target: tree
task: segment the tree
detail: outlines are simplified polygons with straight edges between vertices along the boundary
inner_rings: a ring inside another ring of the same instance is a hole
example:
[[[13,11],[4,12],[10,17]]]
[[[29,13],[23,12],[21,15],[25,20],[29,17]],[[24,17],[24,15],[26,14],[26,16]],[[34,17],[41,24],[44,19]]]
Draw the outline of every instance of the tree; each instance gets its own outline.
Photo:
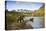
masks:
[[[45,6],[43,3],[43,6],[39,8],[36,12],[36,15],[39,16],[44,16],[44,12]]]

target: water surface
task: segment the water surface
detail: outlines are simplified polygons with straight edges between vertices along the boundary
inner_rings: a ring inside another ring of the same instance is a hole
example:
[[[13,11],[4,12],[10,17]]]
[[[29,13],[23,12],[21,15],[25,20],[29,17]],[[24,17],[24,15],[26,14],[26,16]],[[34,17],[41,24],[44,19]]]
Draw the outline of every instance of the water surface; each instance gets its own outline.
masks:
[[[25,24],[29,24],[32,25],[33,28],[43,28],[44,26],[44,17],[25,17],[24,20],[28,22]],[[30,21],[31,18],[33,18],[33,22]]]

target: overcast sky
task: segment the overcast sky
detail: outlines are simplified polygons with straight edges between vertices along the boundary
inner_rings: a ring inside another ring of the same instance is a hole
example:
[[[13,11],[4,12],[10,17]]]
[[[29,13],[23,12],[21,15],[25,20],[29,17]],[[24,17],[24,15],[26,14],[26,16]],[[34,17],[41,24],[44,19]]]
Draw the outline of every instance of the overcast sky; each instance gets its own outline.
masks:
[[[22,9],[27,9],[34,10],[38,10],[43,4],[42,3],[32,2],[26,2],[14,1],[7,1],[7,8],[10,12],[10,10]]]

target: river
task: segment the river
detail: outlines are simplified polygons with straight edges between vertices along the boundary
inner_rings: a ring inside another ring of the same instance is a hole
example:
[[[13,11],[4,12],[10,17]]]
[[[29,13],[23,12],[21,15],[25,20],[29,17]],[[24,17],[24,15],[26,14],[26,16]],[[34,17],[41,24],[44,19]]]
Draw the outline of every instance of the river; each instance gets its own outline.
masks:
[[[32,29],[30,28],[32,25],[33,29],[38,29],[46,27],[44,25],[44,21],[45,23],[44,17],[24,17],[24,21],[25,21],[27,26],[24,27],[28,27],[25,29],[29,28]],[[8,25],[7,29],[10,30],[15,30],[16,28],[20,29],[22,28],[16,27],[15,22],[11,25]],[[29,20],[32,18],[33,18],[33,22]],[[31,25],[31,26],[30,27],[30,25]]]
[[[28,24],[33,25],[31,26],[35,29],[40,28],[44,28],[44,17],[25,17],[24,20],[28,22],[25,24]],[[33,18],[33,22],[32,22],[28,19]]]

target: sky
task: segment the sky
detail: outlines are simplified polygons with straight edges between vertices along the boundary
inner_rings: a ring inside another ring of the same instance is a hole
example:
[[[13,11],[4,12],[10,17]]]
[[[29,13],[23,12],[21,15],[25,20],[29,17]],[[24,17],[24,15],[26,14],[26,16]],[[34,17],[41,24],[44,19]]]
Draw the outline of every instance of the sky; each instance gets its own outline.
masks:
[[[32,10],[38,10],[43,4],[42,3],[34,2],[26,2],[14,1],[7,1],[7,5],[6,5],[8,10],[10,11],[13,10],[22,9],[26,9],[29,10],[27,9]]]

